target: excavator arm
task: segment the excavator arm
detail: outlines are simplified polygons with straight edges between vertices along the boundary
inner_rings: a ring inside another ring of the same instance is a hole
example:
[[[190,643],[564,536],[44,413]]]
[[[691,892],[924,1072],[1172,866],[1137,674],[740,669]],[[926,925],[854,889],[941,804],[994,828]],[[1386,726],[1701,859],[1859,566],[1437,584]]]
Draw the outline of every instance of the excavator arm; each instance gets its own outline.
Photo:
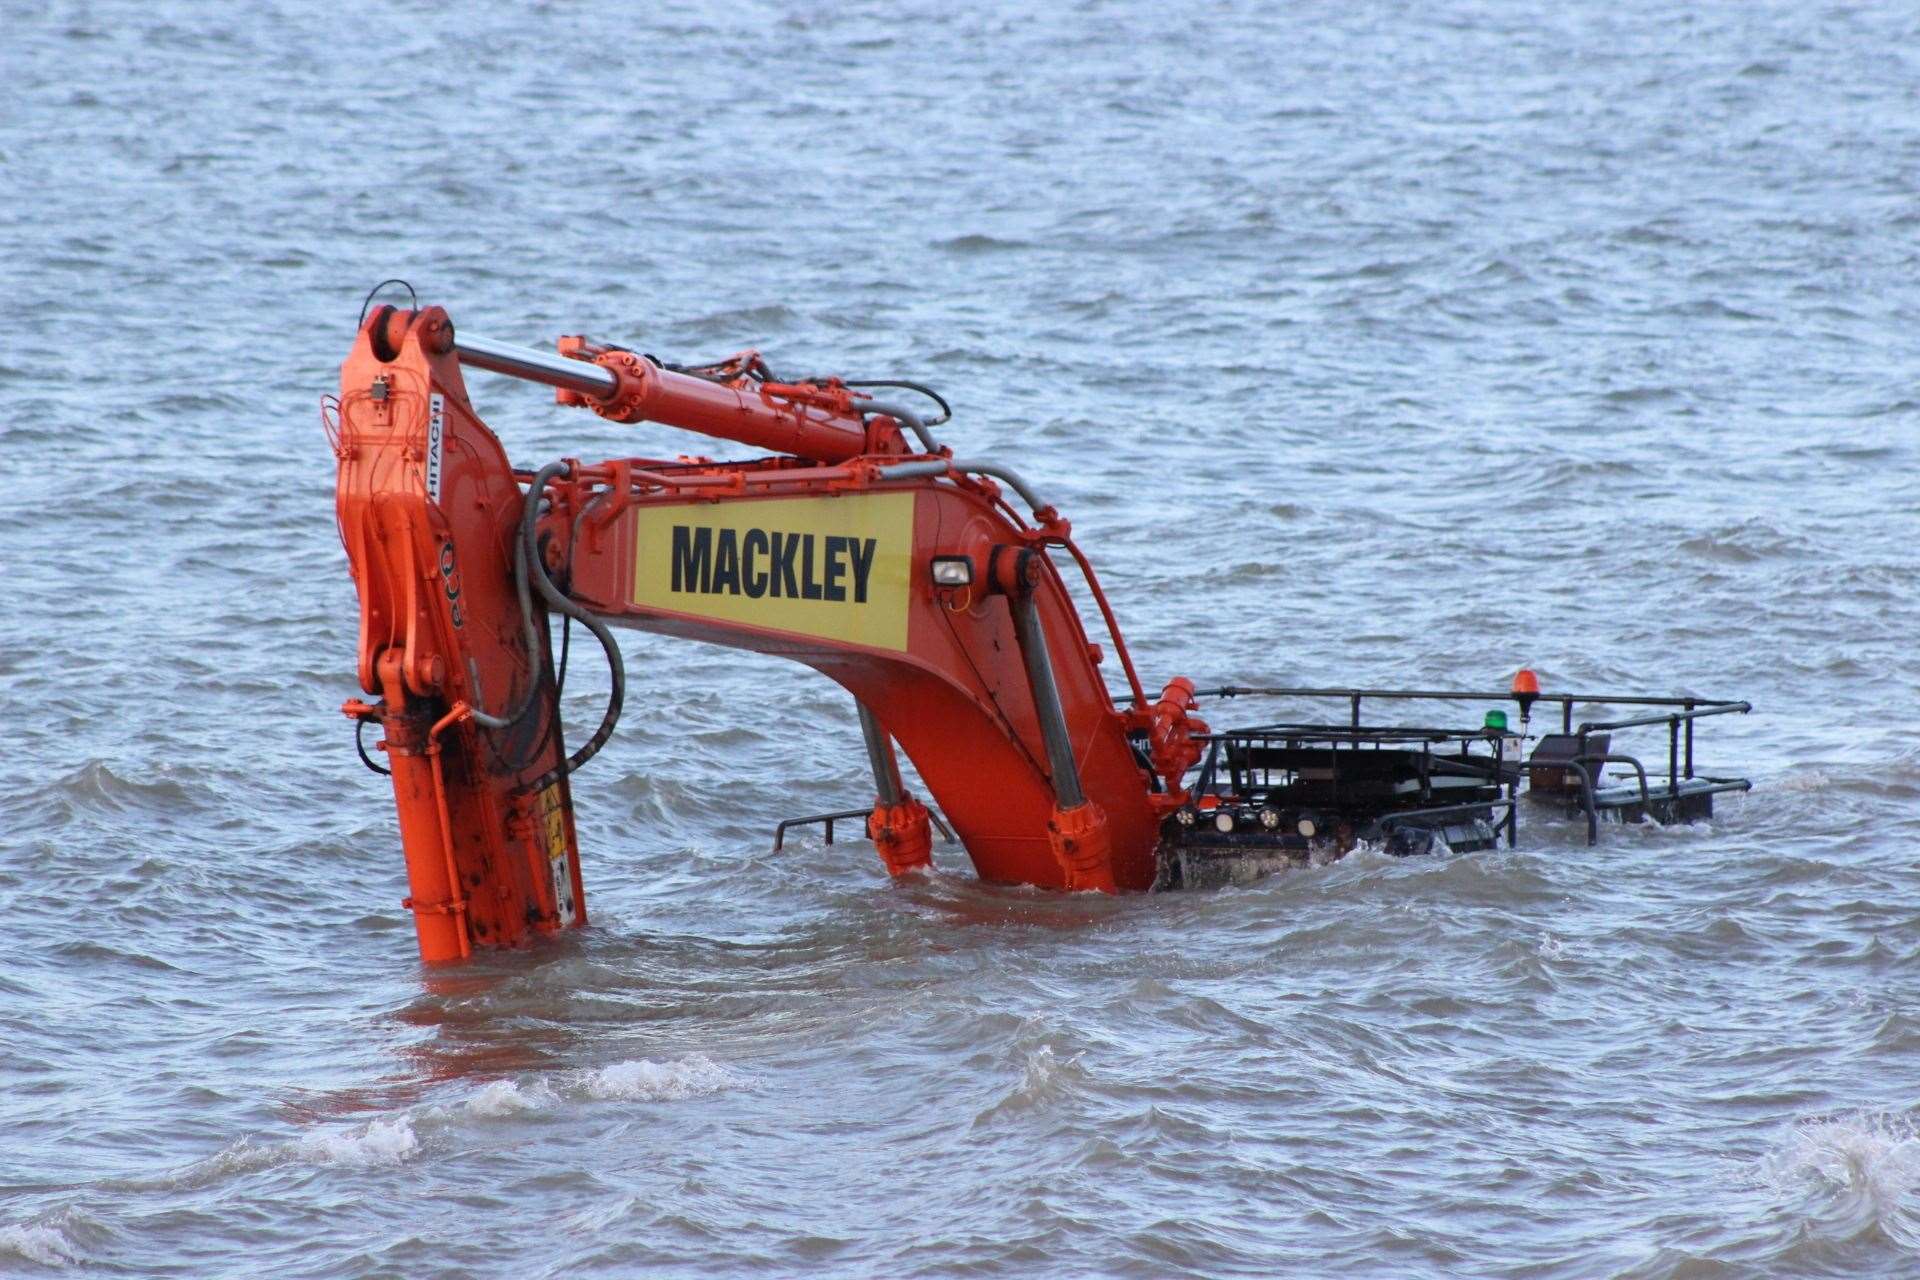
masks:
[[[902,784],[894,744],[906,752],[984,880],[1072,890],[1142,890],[1152,886],[1164,820],[1188,801],[1183,782],[1205,739],[1188,680],[1147,698],[1103,594],[1067,523],[1010,470],[956,460],[914,412],[835,379],[779,380],[755,351],[703,368],[677,368],[624,348],[564,337],[553,354],[458,335],[444,310],[378,308],[365,318],[324,415],[339,463],[337,518],[361,603],[359,683],[375,701],[349,700],[346,714],[378,729],[392,778],[421,953],[429,964],[460,960],[477,947],[510,946],[587,921],[568,777],[608,741],[626,698],[624,664],[610,627],[629,627],[791,658],[833,679],[853,695],[876,781],[868,832],[893,875],[928,865],[931,846],[928,808]],[[518,473],[472,406],[463,373],[473,367],[554,386],[558,400],[621,422],[655,421],[769,451],[748,461],[566,460]],[[612,699],[598,730],[569,755],[564,744],[548,622],[558,612],[596,636],[613,671]],[[1061,561],[1082,577],[1130,686],[1127,705],[1116,705],[1066,584]]]

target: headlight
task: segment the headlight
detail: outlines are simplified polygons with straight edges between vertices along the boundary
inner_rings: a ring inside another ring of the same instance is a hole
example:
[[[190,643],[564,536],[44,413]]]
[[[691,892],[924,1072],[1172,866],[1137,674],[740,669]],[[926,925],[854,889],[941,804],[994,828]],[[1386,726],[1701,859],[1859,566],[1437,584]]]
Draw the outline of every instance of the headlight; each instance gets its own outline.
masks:
[[[943,587],[958,587],[971,585],[973,581],[973,563],[971,558],[966,556],[938,556],[931,559],[931,577],[935,585]]]

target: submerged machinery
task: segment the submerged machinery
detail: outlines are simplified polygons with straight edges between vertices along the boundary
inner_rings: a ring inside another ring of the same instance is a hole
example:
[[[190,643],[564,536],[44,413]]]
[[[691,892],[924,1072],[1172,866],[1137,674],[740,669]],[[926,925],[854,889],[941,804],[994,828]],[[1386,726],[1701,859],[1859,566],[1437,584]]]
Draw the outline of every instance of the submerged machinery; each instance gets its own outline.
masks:
[[[1364,840],[1400,857],[1440,851],[1467,852],[1514,845],[1524,801],[1584,824],[1587,843],[1595,844],[1601,820],[1687,822],[1711,816],[1714,795],[1751,788],[1746,778],[1706,775],[1695,768],[1695,724],[1704,718],[1750,711],[1748,703],[1685,697],[1541,694],[1533,672],[1522,669],[1508,692],[1225,687],[1204,692],[1208,699],[1255,697],[1319,705],[1336,701],[1348,715],[1342,721],[1264,723],[1210,735],[1190,785],[1193,801],[1175,813],[1160,847],[1160,888],[1242,883],[1288,864],[1342,855]],[[1365,702],[1496,703],[1478,728],[1367,723],[1362,716]],[[1615,735],[1631,731],[1654,734],[1654,767],[1614,746]],[[1535,737],[1527,731],[1532,708],[1540,702],[1558,710],[1558,726]],[[1612,706],[1630,713],[1575,723],[1575,709]],[[1513,732],[1504,704],[1518,706],[1522,726]]]
[[[929,865],[935,826],[963,846],[982,879],[1068,890],[1128,891],[1234,882],[1369,841],[1402,855],[1512,843],[1524,799],[1544,800],[1585,822],[1590,840],[1605,816],[1686,820],[1710,813],[1713,796],[1748,783],[1695,772],[1693,746],[1699,720],[1749,709],[1734,701],[1543,694],[1526,671],[1506,693],[1219,687],[1173,678],[1152,695],[1139,677],[1105,595],[1067,520],[1015,472],[990,460],[958,458],[932,434],[948,417],[944,400],[913,383],[781,377],[753,350],[709,366],[678,366],[624,347],[568,336],[550,354],[459,333],[444,309],[417,305],[367,311],[323,418],[339,464],[336,515],[361,604],[358,681],[372,700],[345,703],[358,733],[375,726],[385,766],[360,742],[367,765],[392,777],[421,957],[436,964],[583,924],[587,917],[568,777],[607,744],[627,698],[624,666],[611,627],[631,627],[788,657],[836,681],[851,694],[875,780],[872,806],[779,824],[859,820],[892,875]],[[471,403],[464,374],[474,368],[553,386],[559,401],[619,422],[655,421],[767,451],[742,461],[626,458],[515,469]],[[610,699],[596,731],[569,753],[559,715],[560,676],[550,621],[590,632],[611,668]],[[1483,724],[1449,728],[1372,722],[1365,705],[1424,701],[1499,703]],[[1215,732],[1199,708],[1242,698],[1339,709],[1338,719],[1286,720]],[[1092,605],[1125,687],[1109,691],[1105,647],[1088,636],[1068,583]],[[1666,750],[1650,767],[1615,744],[1615,734],[1664,732]],[[1560,725],[1527,751],[1527,717],[1537,704],[1560,710]],[[897,761],[904,749],[939,811],[908,791]],[[940,409],[924,418],[901,393]],[[1628,714],[1583,718],[1608,704]]]

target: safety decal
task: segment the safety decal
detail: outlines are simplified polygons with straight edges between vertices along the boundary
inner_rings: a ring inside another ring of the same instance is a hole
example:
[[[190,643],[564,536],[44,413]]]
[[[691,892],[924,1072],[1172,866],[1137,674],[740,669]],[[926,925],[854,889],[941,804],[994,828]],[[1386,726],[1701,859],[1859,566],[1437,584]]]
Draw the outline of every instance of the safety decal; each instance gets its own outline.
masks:
[[[566,813],[560,797],[560,784],[556,781],[540,793],[539,802],[541,829],[550,870],[556,913],[560,925],[567,926],[575,923],[576,911],[566,835]]]
[[[913,532],[913,494],[884,494],[791,500],[777,499],[716,506],[637,507],[634,511],[636,546],[633,601],[638,605],[881,648],[906,649]]]

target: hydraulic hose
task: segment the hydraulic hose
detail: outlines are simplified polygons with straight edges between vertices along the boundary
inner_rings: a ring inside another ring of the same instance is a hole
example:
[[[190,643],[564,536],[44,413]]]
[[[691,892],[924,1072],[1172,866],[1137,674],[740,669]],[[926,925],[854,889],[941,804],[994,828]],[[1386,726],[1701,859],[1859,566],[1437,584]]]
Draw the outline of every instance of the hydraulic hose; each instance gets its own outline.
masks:
[[[928,427],[941,425],[952,420],[953,414],[952,407],[940,394],[924,384],[904,379],[858,380],[845,380],[845,386],[857,389],[876,387],[905,389],[926,397],[940,406],[941,416],[927,423]]]
[[[573,773],[599,752],[612,735],[624,704],[624,659],[608,625],[560,591],[550,579],[536,545],[534,529],[540,496],[551,479],[569,473],[570,465],[563,461],[548,464],[535,475],[529,489],[521,520],[521,537],[517,561],[526,565],[528,578],[550,608],[584,625],[600,643],[607,658],[610,678],[610,694],[601,722],[593,735],[560,766],[535,782],[535,792]]]
[[[530,707],[538,685],[539,653],[538,633],[532,614],[523,531],[522,536],[515,539],[514,558],[514,578],[517,598],[521,614],[523,635],[529,659],[529,678],[519,698],[509,709],[497,716],[486,712],[479,705],[481,694],[477,664],[470,658],[468,664],[470,681],[474,690],[474,704],[471,711],[473,719],[484,726],[497,730],[503,730],[517,723]],[[529,494],[526,510],[533,510],[537,505],[539,488]]]
[[[916,412],[896,404],[872,400],[861,400],[854,405],[858,412],[864,415],[883,415],[893,417],[908,427],[919,440],[927,453],[938,453],[938,447],[922,418]]]
[[[1003,480],[1011,487],[1037,512],[1048,506],[1022,476],[1008,468],[988,462],[953,459],[911,461],[889,464],[880,468],[880,477],[888,479],[904,479],[946,475],[949,471],[987,475]]]
[[[532,789],[537,791],[578,769],[600,751],[612,734],[624,703],[624,661],[608,626],[566,596],[551,582],[536,542],[535,529],[544,491],[553,479],[568,473],[570,465],[563,461],[548,464],[535,474],[526,494],[514,546],[514,578],[530,665],[538,672],[539,634],[533,615],[530,588],[537,589],[549,608],[583,624],[599,641],[608,660],[611,684],[610,697],[600,725],[592,737],[556,770],[538,780]],[[513,707],[498,717],[474,706],[472,714],[476,722],[499,731],[512,726],[526,714],[540,682],[535,674]],[[477,669],[469,663],[477,701],[479,692]]]

